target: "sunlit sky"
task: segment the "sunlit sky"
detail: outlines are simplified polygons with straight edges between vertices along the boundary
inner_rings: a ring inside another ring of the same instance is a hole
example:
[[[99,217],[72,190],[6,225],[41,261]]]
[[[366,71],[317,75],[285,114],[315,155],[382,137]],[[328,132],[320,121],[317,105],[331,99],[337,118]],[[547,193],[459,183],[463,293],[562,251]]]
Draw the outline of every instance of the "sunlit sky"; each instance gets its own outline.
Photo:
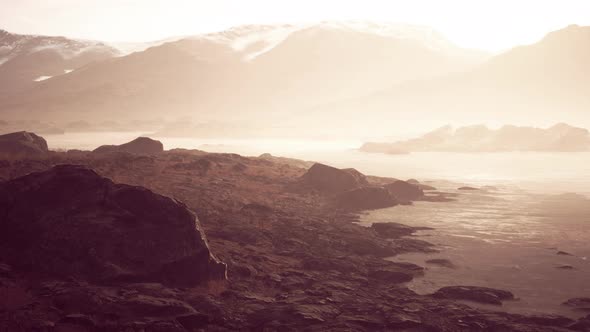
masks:
[[[108,41],[127,42],[151,41],[174,36],[181,36],[220,30],[239,24],[304,23],[325,20],[367,20],[381,22],[408,23],[431,26],[460,46],[497,52],[516,45],[534,42],[550,31],[562,28],[570,24],[590,25],[590,0],[405,0],[182,0],[0,0],[0,28],[17,33],[55,35]]]

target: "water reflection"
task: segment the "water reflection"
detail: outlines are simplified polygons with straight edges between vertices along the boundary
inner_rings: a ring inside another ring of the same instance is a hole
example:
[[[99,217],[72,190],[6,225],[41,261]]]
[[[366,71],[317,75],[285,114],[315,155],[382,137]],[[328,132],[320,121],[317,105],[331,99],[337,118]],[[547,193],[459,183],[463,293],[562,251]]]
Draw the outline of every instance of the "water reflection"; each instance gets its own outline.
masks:
[[[414,226],[431,226],[434,230],[420,231],[415,235],[436,245],[440,252],[433,254],[409,253],[391,259],[398,261],[412,262],[427,267],[426,275],[411,282],[408,287],[419,293],[425,294],[433,292],[441,287],[453,285],[467,285],[484,286],[509,290],[519,297],[518,301],[505,303],[503,310],[522,313],[553,313],[577,317],[584,315],[559,304],[570,298],[590,295],[590,264],[586,259],[590,254],[590,205],[584,195],[552,195],[531,194],[521,191],[512,191],[508,186],[496,192],[462,192],[455,202],[441,204],[419,202],[412,206],[402,206],[376,211],[363,215],[362,222],[367,225],[373,222],[384,222],[393,221]],[[429,264],[425,261],[435,258],[449,259],[456,267],[450,268]],[[457,187],[442,183],[441,189],[455,192]],[[557,251],[564,251],[572,255],[558,255]]]

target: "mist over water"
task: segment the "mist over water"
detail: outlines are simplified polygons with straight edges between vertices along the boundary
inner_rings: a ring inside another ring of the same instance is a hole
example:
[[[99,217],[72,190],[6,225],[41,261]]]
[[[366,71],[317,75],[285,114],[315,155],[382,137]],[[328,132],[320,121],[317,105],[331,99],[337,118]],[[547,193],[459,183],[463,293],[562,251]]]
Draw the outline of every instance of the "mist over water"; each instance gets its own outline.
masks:
[[[474,185],[507,185],[533,192],[556,194],[568,192],[590,194],[590,152],[510,152],[476,153],[420,152],[397,155],[366,153],[356,150],[363,144],[359,140],[307,140],[285,139],[204,139],[155,137],[163,142],[165,149],[183,148],[188,149],[197,149],[209,152],[234,153],[250,156],[257,156],[264,153],[324,163],[343,168],[353,167],[366,174],[404,179],[415,178],[421,180],[442,180]],[[107,133],[67,133],[63,135],[45,135],[51,149],[83,149],[90,150],[104,144],[122,144],[146,133],[141,132],[111,132]]]

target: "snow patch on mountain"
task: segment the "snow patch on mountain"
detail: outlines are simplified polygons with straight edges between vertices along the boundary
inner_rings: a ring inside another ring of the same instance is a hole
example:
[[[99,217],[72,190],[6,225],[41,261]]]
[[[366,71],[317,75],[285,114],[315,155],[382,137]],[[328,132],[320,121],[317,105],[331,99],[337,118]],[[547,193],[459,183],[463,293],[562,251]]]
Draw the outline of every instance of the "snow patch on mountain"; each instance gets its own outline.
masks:
[[[434,29],[424,26],[393,23],[378,23],[366,21],[325,21],[319,23],[292,25],[246,25],[234,27],[224,31],[194,36],[190,39],[204,39],[225,45],[238,52],[242,53],[244,61],[249,61],[271,50],[282,43],[294,33],[300,31],[313,28],[317,29],[347,31],[365,33],[395,39],[404,39],[418,44],[423,47],[455,57],[463,57],[484,58],[486,54],[480,51],[463,49],[455,45]]]
[[[4,30],[0,30],[0,65],[4,64],[9,61],[19,56],[24,56],[40,52],[49,51],[53,51],[59,54],[63,59],[68,60],[76,57],[88,52],[102,52],[114,56],[119,55],[119,51],[100,42],[83,40],[69,39],[64,37],[60,37],[33,35],[23,35],[10,33]]]
[[[36,82],[39,82],[44,81],[48,79],[52,78],[52,76],[41,76],[33,80]]]

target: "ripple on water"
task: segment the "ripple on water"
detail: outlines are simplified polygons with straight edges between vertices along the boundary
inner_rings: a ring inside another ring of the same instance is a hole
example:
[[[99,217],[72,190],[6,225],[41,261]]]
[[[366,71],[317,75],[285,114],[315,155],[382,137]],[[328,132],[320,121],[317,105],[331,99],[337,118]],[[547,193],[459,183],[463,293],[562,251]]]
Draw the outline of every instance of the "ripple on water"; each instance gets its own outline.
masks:
[[[416,202],[413,206],[404,206],[374,211],[363,216],[362,223],[368,225],[374,222],[394,221],[412,226],[424,226],[435,228],[414,234],[436,245],[440,251],[434,254],[410,253],[397,256],[391,260],[410,262],[424,266],[428,269],[424,277],[415,279],[407,286],[421,294],[431,293],[444,286],[461,285],[483,286],[509,290],[516,294],[519,300],[507,303],[499,309],[527,314],[551,313],[577,317],[583,315],[560,304],[572,297],[590,296],[590,262],[586,259],[590,254],[590,205],[584,198],[572,203],[572,195],[559,197],[521,192],[510,192],[509,188],[503,187],[502,191],[481,193],[462,193],[455,202],[447,203]],[[452,269],[426,264],[427,259],[448,259],[456,266]],[[570,252],[573,256],[556,255],[559,250]],[[559,266],[572,266],[565,270]],[[442,188],[443,192],[452,188]]]

